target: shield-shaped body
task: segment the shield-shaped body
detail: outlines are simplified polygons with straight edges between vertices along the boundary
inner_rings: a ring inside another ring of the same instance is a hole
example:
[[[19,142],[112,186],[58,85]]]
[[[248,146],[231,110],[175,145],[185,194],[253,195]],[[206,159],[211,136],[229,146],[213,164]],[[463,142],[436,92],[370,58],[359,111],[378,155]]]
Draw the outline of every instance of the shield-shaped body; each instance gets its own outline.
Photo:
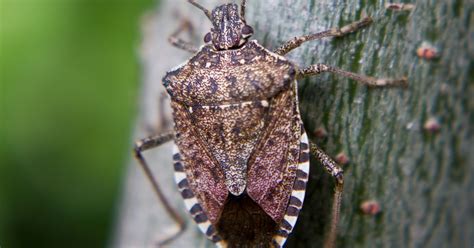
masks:
[[[281,247],[293,228],[302,205],[309,169],[309,150],[307,138],[302,125],[298,107],[295,66],[284,58],[267,50],[252,39],[240,48],[216,51],[211,45],[204,46],[188,62],[167,74],[164,79],[164,84],[171,98],[176,136],[176,150],[174,156],[175,178],[188,209],[202,231],[213,241],[223,246],[234,247]]]

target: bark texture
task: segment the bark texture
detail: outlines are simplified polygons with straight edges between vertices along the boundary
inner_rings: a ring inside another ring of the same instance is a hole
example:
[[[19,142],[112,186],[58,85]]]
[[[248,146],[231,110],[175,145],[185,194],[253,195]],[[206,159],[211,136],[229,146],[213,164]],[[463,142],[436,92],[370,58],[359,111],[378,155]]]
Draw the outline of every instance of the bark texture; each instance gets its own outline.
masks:
[[[437,1],[425,0],[412,1],[417,7],[410,12],[394,12],[383,9],[386,1],[280,0],[265,1],[249,0],[247,8],[247,22],[255,28],[254,38],[272,50],[292,37],[324,30],[360,19],[364,13],[373,17],[376,22],[361,31],[343,38],[309,42],[287,56],[300,67],[316,63],[324,63],[355,72],[380,77],[407,77],[409,81],[408,89],[373,89],[358,85],[353,81],[329,74],[299,81],[300,106],[305,126],[312,139],[334,157],[341,151],[348,155],[350,163],[345,166],[345,190],[342,205],[337,247],[474,247],[474,156],[472,151],[473,139],[474,108],[472,99],[474,95],[474,9],[472,1],[454,0]],[[195,43],[200,44],[210,25],[203,13],[183,1],[163,0],[156,13],[148,15],[144,21],[144,38],[141,50],[144,76],[140,108],[134,140],[146,136],[145,126],[157,126],[159,113],[159,96],[162,91],[161,80],[166,71],[185,61],[190,55],[169,45],[166,38],[179,24],[180,15],[190,18],[195,25]],[[132,160],[128,171],[114,238],[111,245],[115,247],[149,247],[156,240],[173,231],[172,221],[163,211],[138,165]],[[311,165],[311,174],[303,209],[293,234],[287,242],[287,247],[320,247],[329,219],[333,181],[314,159]],[[188,221],[188,231],[168,247],[203,247],[210,246],[186,213],[172,177],[171,146],[167,145],[146,153],[167,195]],[[439,49],[439,59],[427,61],[416,56],[416,50],[425,41],[430,42]],[[372,198],[381,204],[382,211],[374,216],[363,215],[359,208],[361,203]],[[422,127],[432,117],[440,122],[439,132],[428,132]],[[327,138],[319,139],[310,133],[323,126],[328,132]],[[210,9],[226,1],[203,0],[199,2]]]

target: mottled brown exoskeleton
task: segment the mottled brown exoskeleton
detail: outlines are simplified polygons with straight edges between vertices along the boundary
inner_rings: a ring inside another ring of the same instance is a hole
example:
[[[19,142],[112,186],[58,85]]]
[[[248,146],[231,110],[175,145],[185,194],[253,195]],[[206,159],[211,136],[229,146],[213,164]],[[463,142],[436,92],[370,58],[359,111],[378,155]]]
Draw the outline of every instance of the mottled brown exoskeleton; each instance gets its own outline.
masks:
[[[282,56],[307,41],[328,37],[339,37],[357,30],[369,24],[372,20],[368,17],[343,27],[292,39],[274,51],[269,50],[250,38],[254,30],[245,22],[245,0],[240,7],[234,4],[227,4],[217,7],[212,12],[191,0],[187,1],[202,10],[214,25],[204,39],[207,44],[196,50],[193,45],[178,38],[181,28],[170,37],[170,42],[178,47],[196,53],[185,64],[167,73],[162,82],[170,96],[174,123],[174,131],[141,140],[136,143],[135,154],[168,212],[180,226],[180,232],[160,243],[167,243],[180,234],[184,227],[184,222],[167,202],[142,155],[143,151],[174,139],[175,149],[173,156],[176,181],[187,208],[203,233],[216,244],[223,247],[282,247],[294,226],[303,203],[309,171],[309,152],[313,153],[315,157],[336,180],[331,226],[325,242],[326,247],[334,247],[343,185],[343,171],[332,158],[308,141],[299,112],[297,93],[297,79],[325,72],[331,72],[354,79],[364,84],[374,86],[398,85],[405,84],[405,80],[378,79],[355,74],[322,64],[317,64],[301,69]]]

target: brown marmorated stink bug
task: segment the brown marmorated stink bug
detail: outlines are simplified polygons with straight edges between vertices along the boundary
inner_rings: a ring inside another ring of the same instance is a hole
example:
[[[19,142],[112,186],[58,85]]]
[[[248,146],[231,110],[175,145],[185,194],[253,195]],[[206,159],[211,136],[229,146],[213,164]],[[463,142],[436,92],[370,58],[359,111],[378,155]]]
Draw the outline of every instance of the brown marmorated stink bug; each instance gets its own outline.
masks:
[[[187,1],[202,10],[212,23],[212,28],[204,37],[205,45],[197,49],[190,43],[177,38],[183,27],[169,38],[173,45],[194,53],[191,59],[181,66],[167,73],[162,82],[170,96],[174,123],[174,131],[143,139],[136,143],[135,154],[167,211],[180,227],[180,231],[159,244],[170,242],[184,230],[184,222],[164,197],[143,156],[142,152],[172,140],[176,143],[173,156],[176,182],[189,212],[203,233],[219,247],[282,247],[294,227],[303,203],[308,176],[310,151],[335,179],[336,185],[334,196],[330,229],[325,242],[326,247],[334,247],[343,185],[343,172],[334,160],[315,145],[308,141],[299,112],[297,93],[297,79],[326,72],[330,72],[353,79],[365,85],[376,86],[405,85],[407,80],[380,79],[359,75],[323,64],[317,64],[301,69],[282,56],[308,41],[329,37],[339,37],[355,31],[371,23],[372,19],[367,17],[343,27],[294,38],[272,52],[251,39],[254,30],[245,21],[245,0],[241,4],[240,8],[235,4],[225,4],[217,7],[212,12],[192,0]]]

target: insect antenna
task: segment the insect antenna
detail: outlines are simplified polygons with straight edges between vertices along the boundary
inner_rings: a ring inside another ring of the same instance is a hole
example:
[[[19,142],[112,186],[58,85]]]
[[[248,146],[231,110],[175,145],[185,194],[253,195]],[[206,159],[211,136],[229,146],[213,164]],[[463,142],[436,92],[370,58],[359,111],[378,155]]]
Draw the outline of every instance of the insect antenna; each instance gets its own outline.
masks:
[[[189,4],[190,3],[196,7],[202,10],[208,18],[210,20],[212,20],[211,13],[210,11],[201,5],[195,2],[195,0],[188,0]]]
[[[245,22],[245,14],[246,4],[246,0],[242,0],[241,5],[241,17],[244,22]]]

